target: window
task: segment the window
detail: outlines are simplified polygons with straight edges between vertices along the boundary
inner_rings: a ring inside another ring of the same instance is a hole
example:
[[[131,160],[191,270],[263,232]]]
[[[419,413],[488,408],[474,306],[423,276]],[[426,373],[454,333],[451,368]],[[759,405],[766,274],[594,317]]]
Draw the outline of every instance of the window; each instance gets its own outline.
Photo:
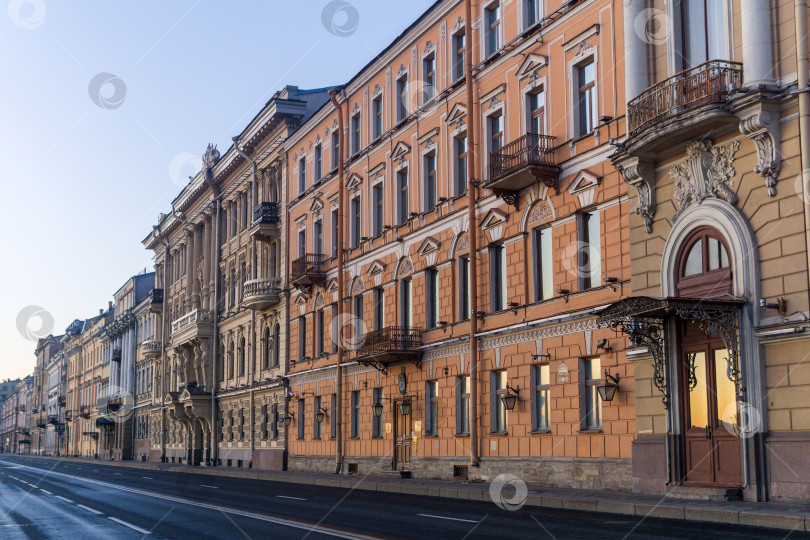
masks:
[[[456,378],[456,402],[457,417],[456,421],[457,427],[457,434],[469,434],[470,430],[469,421],[470,387],[470,377],[467,375],[462,375]]]
[[[426,401],[425,436],[438,436],[438,385],[437,381],[426,381]]]
[[[580,291],[598,286],[601,282],[600,214],[598,210],[579,214],[579,225],[578,230],[580,237],[580,247],[578,251],[578,262]]]
[[[306,357],[306,320],[305,316],[301,316],[298,320],[299,320],[299,356],[298,354],[299,361],[304,361]]]
[[[459,297],[459,320],[468,320],[470,316],[470,265],[468,256],[463,256],[458,258],[459,264],[459,289],[458,293]]]
[[[325,335],[324,320],[324,311],[325,310],[321,309],[316,312],[316,331],[315,356],[319,357],[324,355],[324,339]]]
[[[297,436],[299,440],[303,440],[305,437],[305,399],[298,399],[298,431]]]
[[[373,230],[372,232],[374,237],[382,235],[383,231],[383,206],[384,202],[383,189],[383,183],[379,183],[373,187],[372,190],[373,218]]]
[[[454,82],[459,80],[465,76],[465,59],[466,41],[464,31],[453,36],[453,78]]]
[[[466,194],[467,180],[467,138],[465,134],[454,138],[455,172],[454,176],[455,190],[455,196],[461,196]]]
[[[377,438],[383,437],[383,420],[382,415],[378,417],[373,415],[372,437]],[[372,405],[378,404],[382,404],[383,400],[383,392],[382,388],[373,388],[373,401]]]
[[[320,396],[314,396],[313,417],[313,439],[321,439],[321,424],[317,421],[316,414],[320,411],[321,407],[321,400]]]
[[[485,9],[485,37],[486,41],[485,52],[485,56],[489,57],[500,49],[500,31],[501,15],[500,4],[496,2]]]
[[[331,398],[331,405],[330,409],[332,413],[330,416],[330,438],[335,439],[337,435],[337,413],[336,415],[337,407],[337,395],[332,393]]]
[[[363,316],[364,306],[363,297],[362,293],[361,293],[353,297],[353,313],[355,317],[361,321],[365,320]]]
[[[436,167],[436,157],[435,153],[431,153],[424,156],[424,208],[426,212],[434,209],[436,205],[437,190]]]
[[[582,429],[601,429],[602,425],[601,402],[597,389],[597,385],[601,383],[601,363],[600,358],[586,358],[581,360],[580,366],[582,373],[580,380],[581,407],[582,415]]]
[[[412,283],[411,278],[406,278],[401,280],[400,281],[400,290],[401,326],[411,327],[413,323],[412,312]]]
[[[314,183],[318,183],[322,177],[322,147],[320,144],[315,146],[314,151],[313,167],[314,169],[313,176],[314,174]]]
[[[298,256],[303,257],[306,253],[306,229],[302,229],[298,231]]]
[[[715,230],[709,227],[704,226],[696,229],[689,234],[683,243],[678,259],[677,290],[679,296],[700,298],[719,295],[732,292],[732,277],[729,253],[724,240]]]
[[[272,421],[270,425],[271,437],[273,439],[277,439],[279,430],[278,427],[279,421],[279,417],[278,404],[273,403],[272,408],[272,418],[271,416]]]
[[[384,325],[384,291],[382,287],[376,287],[373,289],[374,313],[374,330],[380,330]]]
[[[336,327],[338,319],[338,311],[337,304],[332,304],[331,309],[332,323],[333,327],[332,331],[334,336],[338,330]],[[338,350],[338,345],[336,339],[332,339],[332,352],[337,354]]]
[[[541,10],[541,0],[525,0],[525,28],[527,29],[535,24],[539,21]]]
[[[280,332],[280,324],[275,324],[273,332],[273,348],[272,367],[278,367],[280,362],[281,353]]]
[[[399,78],[396,83],[397,93],[396,116],[397,122],[400,122],[406,119],[408,115],[408,86],[407,75]]]
[[[505,371],[493,371],[491,374],[491,432],[496,433],[507,433],[506,409],[501,397],[507,393],[506,387],[507,381]]]
[[[436,67],[436,63],[435,56],[431,54],[429,57],[423,60],[423,76],[422,99],[422,105],[432,100],[435,95]]]
[[[239,439],[240,441],[244,440],[245,436],[245,423],[246,417],[244,409],[240,409],[239,414]]]
[[[260,436],[262,440],[266,440],[268,437],[268,426],[269,422],[268,405],[264,403],[261,408],[261,423]]]
[[[507,287],[506,264],[506,253],[504,245],[493,245],[489,247],[490,270],[491,280],[490,288],[491,300],[491,309],[493,312],[502,310],[506,308]]]
[[[383,117],[382,96],[378,96],[372,100],[372,136],[375,141],[378,138],[382,135]]]
[[[359,113],[352,116],[351,121],[351,151],[352,155],[359,153],[361,146],[361,118]]]
[[[351,247],[355,248],[359,246],[361,238],[361,201],[359,196],[351,199]]]
[[[239,375],[244,377],[246,368],[245,347],[245,341],[244,337],[240,337],[238,352],[239,368]]]
[[[551,227],[533,229],[534,271],[534,300],[539,301],[548,299],[553,296],[553,269],[552,246],[552,231]]]
[[[527,95],[529,116],[528,131],[529,133],[538,134],[542,134],[545,132],[544,125],[545,93],[542,88]]]
[[[322,221],[318,220],[314,222],[313,230],[314,242],[313,250],[314,248],[314,253],[319,254],[323,253],[323,242]]]
[[[687,69],[707,61],[718,59],[722,60],[729,59],[728,46],[728,21],[724,6],[725,0],[681,0],[675,3],[680,4],[682,27],[683,57],[683,69]]]
[[[425,273],[426,285],[426,324],[427,328],[434,328],[438,325],[439,307],[439,287],[438,270],[435,268],[428,268]]]
[[[408,172],[407,167],[397,171],[397,216],[399,224],[402,224],[406,222],[409,216],[408,193]]]
[[[298,193],[301,194],[306,190],[306,161],[304,157],[299,159],[298,166]]]
[[[531,366],[532,412],[532,431],[549,430],[549,403],[550,381],[550,367],[548,363],[545,363]]]
[[[595,83],[595,64],[592,60],[576,68],[578,85],[577,113],[578,115],[578,136],[582,137],[592,132],[596,126],[597,120],[597,97]]]
[[[503,115],[499,113],[495,115],[487,118],[487,125],[489,141],[489,151],[494,152],[500,149],[503,144]]]
[[[337,257],[338,253],[338,226],[339,222],[338,211],[337,209],[331,209],[331,257]]]
[[[338,130],[334,130],[331,135],[331,166],[332,170],[337,170],[339,164],[340,158],[340,154],[339,141],[340,135]]]
[[[360,406],[360,391],[351,391],[351,438],[359,438],[359,426],[360,414],[359,410]]]

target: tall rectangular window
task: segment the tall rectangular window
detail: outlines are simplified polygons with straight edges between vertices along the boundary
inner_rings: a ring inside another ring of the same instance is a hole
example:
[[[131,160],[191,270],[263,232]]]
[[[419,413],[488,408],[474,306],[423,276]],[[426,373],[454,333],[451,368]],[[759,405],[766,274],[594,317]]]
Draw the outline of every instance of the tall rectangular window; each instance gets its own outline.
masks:
[[[351,247],[354,248],[359,246],[361,237],[361,201],[359,196],[351,199]]]
[[[469,417],[470,389],[470,379],[468,375],[461,375],[456,378],[456,414],[457,434],[469,434],[470,430]]]
[[[525,28],[528,29],[539,21],[540,16],[541,12],[541,3],[540,5],[541,0],[525,0]]]
[[[314,182],[316,183],[320,181],[322,177],[322,148],[320,144],[314,147],[314,154],[313,165],[314,169],[313,173],[314,177]]]
[[[378,138],[382,135],[383,123],[383,116],[382,96],[375,97],[372,102],[372,136],[375,141]]]
[[[694,67],[709,60],[729,60],[728,45],[728,37],[729,25],[724,0],[681,0],[675,3],[680,5],[682,28],[682,45],[683,69]]]
[[[426,212],[434,209],[436,205],[437,187],[436,155],[432,153],[424,156],[424,207]]]
[[[466,194],[467,182],[467,138],[465,134],[461,136],[455,137],[454,142],[455,167],[454,176],[455,191],[454,195],[458,197]]]
[[[549,403],[550,381],[550,368],[548,362],[531,366],[532,429],[534,431],[549,430]]]
[[[299,194],[303,193],[306,189],[306,159],[303,157],[299,159],[298,166],[298,190]]]
[[[303,440],[305,437],[305,399],[298,399],[298,423],[297,436],[299,440]]]
[[[355,114],[351,119],[351,154],[353,155],[358,154],[361,148],[361,118],[360,114]]]
[[[317,415],[321,408],[321,400],[320,396],[314,396],[313,415],[313,439],[321,439],[321,425],[317,419]]]
[[[489,57],[500,49],[500,34],[501,12],[500,3],[494,3],[485,9],[485,22],[486,26],[484,27],[486,43],[485,52],[485,56]]]
[[[351,422],[351,438],[359,438],[360,405],[360,391],[351,391],[351,408],[350,412]]]
[[[435,95],[436,73],[436,60],[434,54],[423,60],[422,104],[428,103]]]
[[[374,313],[374,330],[380,330],[384,325],[384,289],[381,287],[376,287],[373,289]]]
[[[362,322],[364,319],[363,311],[364,313],[364,299],[362,293],[360,293],[353,297],[353,312],[354,316]]]
[[[314,253],[319,254],[323,253],[323,230],[322,221],[318,220],[314,222],[313,227]]]
[[[331,168],[333,171],[338,169],[339,162],[341,158],[340,154],[339,141],[339,130],[334,130],[331,135]]]
[[[438,436],[438,385],[437,381],[426,381],[426,387],[425,436]]]
[[[438,325],[439,307],[439,295],[440,297],[438,269],[434,268],[428,268],[425,273],[426,285],[426,324],[427,328],[434,328]]]
[[[498,114],[487,117],[487,125],[489,141],[489,151],[492,152],[498,151],[503,145],[503,115],[499,112]]]
[[[380,183],[372,187],[373,221],[373,227],[372,236],[376,237],[382,235],[383,231],[383,210],[384,206],[383,185],[384,184]]]
[[[325,310],[321,309],[316,312],[316,344],[315,342],[316,347],[315,356],[319,357],[324,355],[325,328],[324,325],[324,311]]]
[[[397,95],[396,106],[396,116],[397,122],[400,122],[407,118],[408,114],[408,83],[407,76],[403,76],[396,80]]]
[[[490,394],[491,406],[491,432],[496,433],[503,433],[507,432],[506,408],[501,397],[507,393],[506,387],[507,381],[505,371],[493,371],[491,374],[491,390]]]
[[[534,300],[539,301],[548,299],[553,296],[553,271],[552,244],[552,227],[533,229],[534,266],[533,270],[534,286]]]
[[[576,68],[578,84],[578,93],[577,104],[579,137],[585,136],[593,131],[597,122],[597,105],[596,82],[595,80],[596,72],[595,64],[592,60]]]
[[[601,285],[601,250],[600,215],[598,209],[593,211],[580,213],[578,230],[581,247],[578,251],[578,265],[580,290],[584,290]]]
[[[466,41],[464,32],[453,35],[453,80],[454,82],[459,80],[465,76],[465,57]]]
[[[528,132],[535,134],[543,134],[545,130],[544,128],[545,106],[545,93],[542,88],[527,95],[529,115],[529,127]]]
[[[601,360],[598,358],[586,358],[581,360],[580,365],[581,371],[580,384],[582,429],[598,429],[602,427],[602,406],[601,399],[598,394],[597,387],[601,382]]]
[[[305,316],[301,316],[298,320],[299,320],[299,356],[298,354],[299,361],[304,361],[306,354],[306,345],[307,341],[306,330],[306,320]]]
[[[331,398],[330,412],[331,410],[330,419],[330,439],[336,439],[337,433],[337,415],[335,411],[337,410],[337,395],[332,393]]]
[[[331,209],[331,257],[337,257],[338,253],[338,235],[339,215],[337,209]]]
[[[335,328],[338,320],[338,308],[336,303],[331,305],[331,313],[332,329],[333,335],[337,328]],[[332,339],[332,352],[337,354],[338,350],[338,345],[336,339]]]
[[[378,416],[372,415],[373,419],[372,432],[372,437],[377,438],[383,437],[383,420],[382,415]],[[373,388],[373,401],[372,405],[381,404],[383,403],[383,388]]]
[[[504,245],[492,245],[489,247],[490,269],[491,283],[490,287],[491,301],[491,309],[493,312],[502,310],[506,308],[507,286],[506,263],[506,253]]]
[[[306,233],[305,229],[301,229],[298,233],[298,256],[303,257],[306,253]]]
[[[413,325],[412,310],[412,283],[411,278],[406,278],[401,280],[400,281],[400,304],[401,326],[409,327]]]
[[[278,404],[274,403],[272,406],[272,414],[271,419],[272,421],[270,426],[271,436],[272,439],[277,439],[279,430],[279,413]]]
[[[397,172],[397,214],[398,223],[402,224],[407,221],[409,212],[408,197],[408,172],[407,167],[398,171]]]
[[[458,278],[459,288],[458,292],[459,302],[459,320],[468,320],[470,317],[470,265],[468,256],[463,256],[458,258]]]

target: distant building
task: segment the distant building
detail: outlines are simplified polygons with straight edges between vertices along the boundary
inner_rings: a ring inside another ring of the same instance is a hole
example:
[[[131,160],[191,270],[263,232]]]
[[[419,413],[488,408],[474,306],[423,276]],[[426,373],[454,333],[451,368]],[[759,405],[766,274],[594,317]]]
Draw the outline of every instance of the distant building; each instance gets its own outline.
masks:
[[[0,403],[6,401],[10,396],[14,394],[19,386],[22,382],[22,379],[19,378],[14,380],[10,379],[7,379],[0,383]]]

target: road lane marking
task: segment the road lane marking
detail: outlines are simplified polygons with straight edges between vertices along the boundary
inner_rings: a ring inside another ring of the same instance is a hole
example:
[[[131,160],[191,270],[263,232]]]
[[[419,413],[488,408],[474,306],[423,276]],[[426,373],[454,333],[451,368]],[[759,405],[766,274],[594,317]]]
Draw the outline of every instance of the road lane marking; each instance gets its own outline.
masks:
[[[52,495],[53,495],[53,493],[49,491],[42,488],[38,488],[43,492],[47,494]]]
[[[74,501],[65,497],[57,495],[55,497],[68,503],[74,503]]]
[[[140,477],[143,479],[147,479],[151,480],[153,478],[151,477],[144,476]]]
[[[108,519],[134,530],[144,535],[150,535],[153,534],[149,531],[136,526],[132,524],[114,517],[108,515]]]
[[[276,495],[276,497],[281,498],[295,500],[305,501],[308,499],[303,498],[288,496],[280,495]]]
[[[464,522],[473,523],[478,523],[478,520],[473,520],[458,518],[443,516],[434,515],[426,514],[416,514],[419,516],[432,518],[448,520]]]
[[[97,510],[86,506],[81,504],[78,504],[77,506],[93,513],[97,515],[103,515],[103,512]]]
[[[220,488],[216,486],[206,485],[201,484],[200,487],[203,487],[213,489],[218,489]]]
[[[120,473],[114,473],[112,474],[120,476],[122,474]]]

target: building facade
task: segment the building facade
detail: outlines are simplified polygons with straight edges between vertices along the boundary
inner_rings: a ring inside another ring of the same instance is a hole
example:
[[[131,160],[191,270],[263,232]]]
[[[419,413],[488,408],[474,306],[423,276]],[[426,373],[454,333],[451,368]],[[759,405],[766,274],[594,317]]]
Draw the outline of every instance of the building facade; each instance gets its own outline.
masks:
[[[133,459],[140,461],[147,461],[151,449],[152,427],[150,419],[152,407],[160,396],[153,393],[154,387],[154,358],[160,355],[159,327],[162,304],[162,293],[153,288],[132,310],[136,326],[136,353],[134,369],[134,382],[132,419],[133,447]]]

